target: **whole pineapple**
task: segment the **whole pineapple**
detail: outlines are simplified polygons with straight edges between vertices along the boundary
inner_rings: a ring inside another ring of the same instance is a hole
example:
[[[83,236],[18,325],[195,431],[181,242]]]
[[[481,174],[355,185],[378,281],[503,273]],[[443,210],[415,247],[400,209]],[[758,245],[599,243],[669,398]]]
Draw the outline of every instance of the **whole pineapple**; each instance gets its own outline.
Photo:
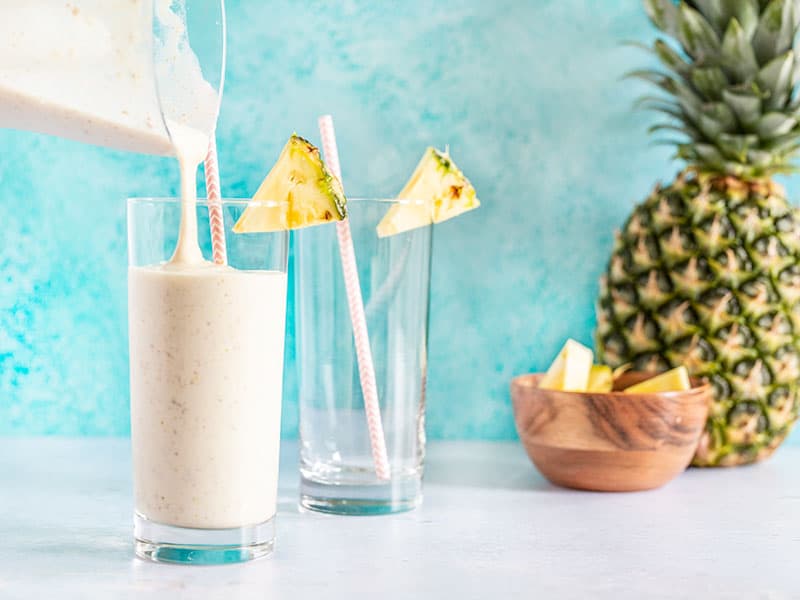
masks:
[[[596,339],[600,358],[612,366],[632,363],[636,368],[657,371],[682,364],[713,384],[715,398],[705,433],[694,459],[697,466],[746,464],[768,457],[787,435],[798,415],[798,380],[800,376],[800,216],[790,206],[781,187],[770,179],[774,174],[794,171],[791,160],[800,147],[800,99],[795,94],[800,65],[793,48],[800,17],[800,0],[697,0],[693,1],[645,0],[645,7],[654,24],[676,40],[673,44],[659,39],[652,47],[664,70],[635,72],[667,93],[641,101],[666,116],[668,121],[653,128],[680,132],[676,154],[689,165],[666,187],[658,186],[635,210],[619,233],[600,290]]]

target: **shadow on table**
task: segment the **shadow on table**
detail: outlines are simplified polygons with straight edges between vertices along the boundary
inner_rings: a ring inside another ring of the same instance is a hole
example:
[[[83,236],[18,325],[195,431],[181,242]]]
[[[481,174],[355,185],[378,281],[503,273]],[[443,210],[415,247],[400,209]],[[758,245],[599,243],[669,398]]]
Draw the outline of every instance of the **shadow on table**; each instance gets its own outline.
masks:
[[[529,461],[521,449],[511,449],[506,443],[495,447],[488,445],[481,445],[482,452],[476,454],[471,448],[469,452],[432,453],[426,460],[425,471],[425,486],[437,485],[461,487],[514,490],[527,490],[539,492],[549,492],[561,489],[546,480]]]

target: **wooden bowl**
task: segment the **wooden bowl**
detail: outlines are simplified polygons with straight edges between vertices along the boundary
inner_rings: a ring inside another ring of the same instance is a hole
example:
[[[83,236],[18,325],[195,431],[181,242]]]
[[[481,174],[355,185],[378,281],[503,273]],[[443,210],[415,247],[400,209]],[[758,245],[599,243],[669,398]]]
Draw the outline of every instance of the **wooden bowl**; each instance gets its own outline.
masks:
[[[513,378],[511,390],[516,427],[528,455],[538,470],[551,482],[565,487],[599,491],[637,491],[660,487],[681,473],[690,464],[705,424],[711,400],[711,388],[709,384],[694,380],[692,389],[688,391],[638,394],[566,392],[542,389],[537,386],[543,375],[533,374]],[[615,390],[623,389],[647,378],[653,374],[628,372],[616,381]]]

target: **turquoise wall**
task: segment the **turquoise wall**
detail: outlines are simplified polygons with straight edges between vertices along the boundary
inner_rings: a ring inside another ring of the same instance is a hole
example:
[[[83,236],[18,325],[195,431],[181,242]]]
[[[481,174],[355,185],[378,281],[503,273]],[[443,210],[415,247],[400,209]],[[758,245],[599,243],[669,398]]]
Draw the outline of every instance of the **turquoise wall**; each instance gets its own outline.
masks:
[[[399,190],[426,145],[449,146],[456,161],[472,179],[484,204],[480,210],[436,228],[431,322],[428,423],[430,437],[503,439],[515,436],[507,389],[511,376],[544,367],[568,335],[590,344],[596,283],[610,249],[613,231],[658,179],[670,178],[678,167],[669,161],[669,149],[650,145],[644,132],[653,117],[629,110],[642,86],[619,79],[627,70],[647,63],[648,57],[618,42],[653,36],[636,0],[413,0],[401,3],[348,0],[337,2],[260,2],[229,1],[229,73],[218,133],[224,194],[237,197],[253,193],[292,130],[317,141],[316,116],[327,111],[335,116],[346,185],[350,195],[387,195]],[[32,134],[0,131],[0,433],[126,434],[129,427],[127,385],[125,196],[177,194],[177,171],[171,160],[123,154]],[[290,330],[284,431],[295,435],[297,416]],[[800,197],[800,180],[788,187]]]

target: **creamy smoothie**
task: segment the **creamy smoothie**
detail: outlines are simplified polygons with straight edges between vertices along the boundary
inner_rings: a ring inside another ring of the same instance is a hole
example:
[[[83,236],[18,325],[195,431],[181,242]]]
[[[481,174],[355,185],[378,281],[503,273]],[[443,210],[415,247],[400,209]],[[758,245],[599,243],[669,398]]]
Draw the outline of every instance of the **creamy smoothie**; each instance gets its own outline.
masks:
[[[176,151],[181,165],[181,220],[177,246],[171,259],[162,265],[129,267],[129,309],[131,420],[136,511],[140,517],[161,524],[202,529],[236,528],[266,522],[274,516],[277,492],[286,292],[286,273],[275,271],[242,271],[205,261],[198,245],[194,178],[198,148],[188,143]],[[180,139],[191,141],[191,134]]]
[[[129,267],[129,309],[131,420],[136,511],[140,517],[160,524],[201,529],[228,529],[263,523],[274,517],[277,491],[286,292],[286,273],[274,271],[241,271],[204,260],[198,243],[195,174],[209,140],[191,128],[170,125],[181,174],[181,217],[177,244],[171,259],[165,264]]]
[[[129,268],[129,334],[130,340],[131,424],[136,512],[140,517],[159,524],[200,529],[233,529],[266,522],[276,514],[286,292],[286,273],[271,271],[241,271],[204,260],[198,241],[195,175],[208,147],[208,136],[192,127],[167,121],[180,169],[181,189],[181,216],[176,249],[166,264]]]
[[[131,422],[136,512],[140,517],[159,524],[200,529],[228,529],[260,524],[270,520],[276,512],[286,292],[286,273],[270,271],[241,271],[204,260],[198,241],[195,173],[207,150],[208,137],[193,128],[168,122],[181,177],[181,216],[177,244],[171,259],[164,264],[129,268],[129,314],[131,405]]]
[[[132,267],[129,272],[129,304],[132,422],[136,509],[141,516],[160,523],[195,528],[230,528],[265,522],[275,514],[283,359],[286,274],[275,272],[246,272],[209,264],[190,267],[169,264],[158,267]]]

